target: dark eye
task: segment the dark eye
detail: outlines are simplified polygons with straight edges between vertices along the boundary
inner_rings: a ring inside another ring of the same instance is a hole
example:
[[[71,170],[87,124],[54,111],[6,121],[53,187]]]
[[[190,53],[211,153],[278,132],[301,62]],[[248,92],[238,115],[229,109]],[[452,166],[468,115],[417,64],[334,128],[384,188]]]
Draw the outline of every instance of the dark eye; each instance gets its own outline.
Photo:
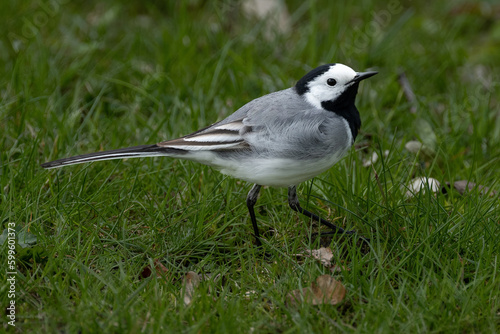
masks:
[[[327,84],[330,86],[335,86],[337,82],[335,79],[331,78],[327,79]]]

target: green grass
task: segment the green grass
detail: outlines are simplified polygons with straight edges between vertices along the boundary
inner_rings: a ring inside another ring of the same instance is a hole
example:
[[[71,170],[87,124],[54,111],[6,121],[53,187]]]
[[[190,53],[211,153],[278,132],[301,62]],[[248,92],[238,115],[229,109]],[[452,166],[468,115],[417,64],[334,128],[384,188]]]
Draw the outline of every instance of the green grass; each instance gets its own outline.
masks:
[[[185,1],[181,2],[137,1],[38,2],[8,0],[0,3],[0,205],[1,231],[15,222],[19,236],[23,233],[37,241],[17,246],[16,327],[4,326],[9,332],[109,333],[241,332],[480,333],[500,331],[499,197],[500,143],[500,59],[497,54],[500,42],[499,6],[493,1],[432,4],[426,1],[388,2],[287,1],[291,30],[268,41],[265,21],[246,17],[234,2]],[[224,118],[246,102],[269,92],[289,87],[312,67],[329,62],[342,62],[358,70],[376,68],[380,74],[362,83],[357,102],[364,123],[354,151],[333,168],[298,188],[302,205],[372,239],[366,250],[343,238],[332,238],[334,261],[345,269],[334,274],[348,289],[347,298],[338,306],[286,305],[286,293],[310,284],[317,276],[330,272],[318,262],[293,255],[320,246],[310,234],[319,228],[287,207],[285,189],[264,188],[257,204],[257,217],[270,259],[266,259],[252,244],[252,230],[244,199],[251,186],[194,163],[164,158],[104,162],[45,171],[39,163],[76,154],[156,142],[186,134]],[[484,197],[477,189],[463,195],[453,191],[446,194],[421,193],[408,200],[405,187],[413,177],[430,176],[443,183],[466,180],[490,187],[498,194]],[[182,276],[192,270],[205,276],[190,307],[182,303]],[[404,70],[419,101],[413,115],[397,79]],[[165,278],[141,277],[144,266],[153,266],[157,260],[169,270]],[[410,140],[421,140],[434,152],[429,155],[409,153],[404,146]],[[375,151],[382,157],[369,169],[361,163]],[[0,247],[0,267],[7,268],[7,242]],[[0,284],[1,305],[8,306],[8,284]],[[6,270],[2,269],[0,277],[6,283]]]

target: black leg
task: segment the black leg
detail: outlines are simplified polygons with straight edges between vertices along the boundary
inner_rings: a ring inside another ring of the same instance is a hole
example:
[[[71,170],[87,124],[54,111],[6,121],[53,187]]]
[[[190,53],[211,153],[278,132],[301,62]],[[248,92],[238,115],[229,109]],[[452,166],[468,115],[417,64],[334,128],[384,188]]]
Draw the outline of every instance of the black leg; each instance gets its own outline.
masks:
[[[260,239],[259,230],[258,230],[256,218],[254,210],[254,206],[256,203],[261,186],[257,184],[255,184],[252,188],[248,194],[246,201],[254,231],[254,234],[257,246],[261,246],[262,245]]]
[[[297,195],[296,190],[296,186],[290,186],[288,189],[288,197],[289,205],[293,210],[302,214],[330,228],[337,233],[353,234],[356,231],[347,231],[342,228],[335,225],[328,221],[321,218],[317,215],[306,210],[301,207]]]

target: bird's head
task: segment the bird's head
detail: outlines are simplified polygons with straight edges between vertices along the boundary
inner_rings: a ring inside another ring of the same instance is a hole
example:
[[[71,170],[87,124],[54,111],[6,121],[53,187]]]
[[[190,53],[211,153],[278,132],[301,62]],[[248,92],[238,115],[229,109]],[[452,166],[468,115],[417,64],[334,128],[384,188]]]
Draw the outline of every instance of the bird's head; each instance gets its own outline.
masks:
[[[357,72],[345,65],[337,63],[338,64],[328,64],[320,66],[312,70],[299,80],[295,86],[296,92],[303,97],[313,106],[317,108],[329,109],[340,103],[354,103],[354,99],[356,95],[359,82],[378,73],[376,72]]]

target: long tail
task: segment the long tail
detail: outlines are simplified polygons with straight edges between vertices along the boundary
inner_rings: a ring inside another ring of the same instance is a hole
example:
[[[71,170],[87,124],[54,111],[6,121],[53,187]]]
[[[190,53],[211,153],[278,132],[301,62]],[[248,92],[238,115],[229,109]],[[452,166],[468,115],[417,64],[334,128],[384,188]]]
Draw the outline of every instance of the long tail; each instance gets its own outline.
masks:
[[[75,156],[61,159],[41,164],[41,167],[48,169],[57,168],[69,165],[84,163],[94,161],[130,158],[132,158],[162,156],[180,156],[189,152],[185,151],[186,150],[172,148],[160,147],[155,144],[151,145],[144,145],[132,147],[113,150],[99,152]]]

